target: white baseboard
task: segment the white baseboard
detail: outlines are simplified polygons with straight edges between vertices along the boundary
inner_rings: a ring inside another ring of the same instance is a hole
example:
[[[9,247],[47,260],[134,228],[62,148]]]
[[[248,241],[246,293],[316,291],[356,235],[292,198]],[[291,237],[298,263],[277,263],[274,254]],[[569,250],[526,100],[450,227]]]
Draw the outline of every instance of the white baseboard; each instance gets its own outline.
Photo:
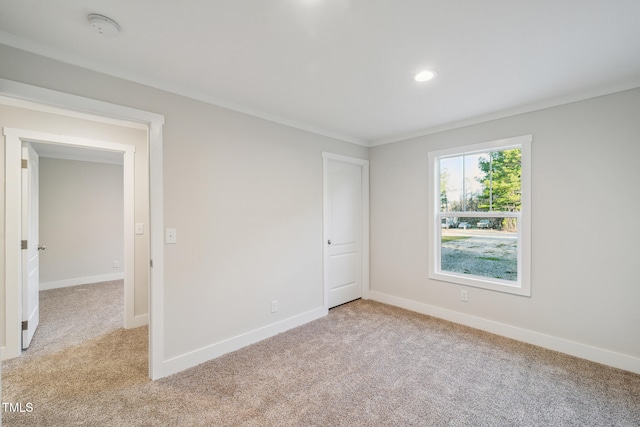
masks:
[[[11,359],[17,357],[21,355],[21,351],[18,349],[17,353],[10,352],[6,346],[2,346],[1,348],[0,346],[0,360],[3,361]]]
[[[509,325],[434,306],[419,302],[374,291],[369,291],[369,299],[442,319],[517,340],[613,367],[640,374],[640,358],[622,354],[580,343]]]
[[[321,307],[295,316],[236,336],[194,351],[164,361],[163,366],[163,376],[168,376],[195,366],[246,346],[273,336],[299,326],[326,316],[328,312],[324,307]]]
[[[55,281],[43,282],[40,283],[40,290],[48,290],[60,288],[80,285],[97,283],[116,280],[124,280],[124,272],[120,272],[116,273],[109,274],[92,276],[80,277]]]
[[[126,329],[133,329],[138,327],[145,326],[149,324],[149,316],[148,314],[144,314],[142,315],[137,315],[130,319],[128,318],[126,323],[125,326]]]

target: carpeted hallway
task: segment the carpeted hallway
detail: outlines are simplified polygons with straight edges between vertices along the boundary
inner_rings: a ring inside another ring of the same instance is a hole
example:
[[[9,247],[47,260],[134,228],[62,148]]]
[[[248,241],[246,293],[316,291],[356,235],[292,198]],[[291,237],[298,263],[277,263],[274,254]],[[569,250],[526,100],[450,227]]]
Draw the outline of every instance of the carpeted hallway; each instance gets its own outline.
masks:
[[[41,292],[41,325],[29,350],[21,357],[2,364],[3,402],[33,403],[32,413],[3,413],[3,425],[54,426],[86,425],[105,426],[279,426],[283,425],[304,426],[445,426],[640,426],[640,375],[621,371],[371,301],[358,301],[332,309],[327,317],[154,383],[147,379],[147,328],[125,331],[122,327],[122,282],[105,283]]]

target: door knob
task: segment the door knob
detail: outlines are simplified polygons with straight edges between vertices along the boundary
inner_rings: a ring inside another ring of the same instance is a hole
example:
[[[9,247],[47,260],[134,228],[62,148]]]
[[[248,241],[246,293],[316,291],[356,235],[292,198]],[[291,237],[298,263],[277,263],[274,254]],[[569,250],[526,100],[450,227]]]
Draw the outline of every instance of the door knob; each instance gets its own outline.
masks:
[[[328,240],[327,244],[330,245],[332,244],[332,241],[330,240]]]
[[[46,250],[46,245],[42,244],[41,244],[40,245],[39,244],[37,248],[40,252],[41,249],[42,251]]]

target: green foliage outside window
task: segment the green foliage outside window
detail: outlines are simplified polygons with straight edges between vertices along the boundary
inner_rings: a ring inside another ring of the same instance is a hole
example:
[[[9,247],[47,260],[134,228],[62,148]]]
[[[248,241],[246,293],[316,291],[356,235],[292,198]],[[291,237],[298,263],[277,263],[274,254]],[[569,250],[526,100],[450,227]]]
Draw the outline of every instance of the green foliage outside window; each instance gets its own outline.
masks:
[[[479,206],[480,210],[507,212],[521,211],[521,148],[491,152],[487,158],[479,158],[479,166],[484,175],[479,181],[483,186],[483,193],[480,200]],[[517,227],[516,222],[514,218],[503,218],[498,228],[508,231],[516,231]]]
[[[521,205],[521,148],[491,152],[488,157],[481,157],[479,160],[479,166],[484,175],[478,179],[483,186],[483,191],[479,205],[480,210],[485,211],[490,211],[509,212],[520,211]]]

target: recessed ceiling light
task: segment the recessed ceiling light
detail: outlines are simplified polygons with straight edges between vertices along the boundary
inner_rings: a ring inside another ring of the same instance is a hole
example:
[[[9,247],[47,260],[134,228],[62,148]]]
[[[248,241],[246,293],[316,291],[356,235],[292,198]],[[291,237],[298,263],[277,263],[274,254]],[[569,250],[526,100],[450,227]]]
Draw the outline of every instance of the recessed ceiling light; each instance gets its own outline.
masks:
[[[109,18],[105,16],[97,14],[91,14],[87,16],[87,17],[90,24],[98,33],[104,36],[111,37],[117,36],[120,30],[120,26],[116,22]]]
[[[414,79],[418,82],[425,82],[433,79],[438,74],[434,71],[428,70],[424,70],[415,75]]]

